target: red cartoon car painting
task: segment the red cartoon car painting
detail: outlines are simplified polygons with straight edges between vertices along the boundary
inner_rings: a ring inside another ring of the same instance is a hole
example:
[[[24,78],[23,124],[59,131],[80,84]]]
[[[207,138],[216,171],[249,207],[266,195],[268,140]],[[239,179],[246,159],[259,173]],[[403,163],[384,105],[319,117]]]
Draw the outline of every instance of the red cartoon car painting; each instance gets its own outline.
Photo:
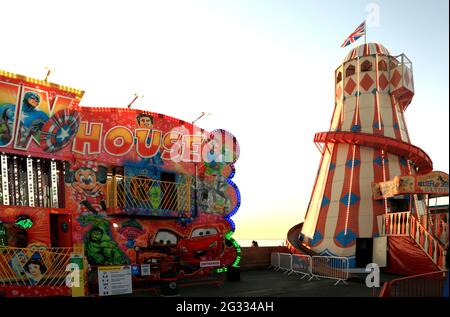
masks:
[[[178,254],[177,244],[179,240],[179,235],[173,231],[168,229],[161,229],[163,230],[158,230],[148,247],[144,248],[139,248],[138,255],[139,263],[144,264],[150,264],[150,270],[152,274],[158,274],[162,277],[168,275],[178,275],[180,258]]]
[[[206,226],[204,227],[198,227],[193,229],[189,237],[189,238],[181,240],[178,245],[183,271],[187,274],[192,273],[200,268],[200,262],[218,260],[223,252],[224,246],[223,239],[216,228]]]

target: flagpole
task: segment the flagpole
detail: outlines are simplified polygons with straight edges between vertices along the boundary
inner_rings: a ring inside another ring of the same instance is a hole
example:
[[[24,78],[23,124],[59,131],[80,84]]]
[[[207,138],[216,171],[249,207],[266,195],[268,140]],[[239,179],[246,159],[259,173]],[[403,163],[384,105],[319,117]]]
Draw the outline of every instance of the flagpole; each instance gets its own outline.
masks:
[[[366,20],[364,20],[364,39],[366,45],[366,32],[367,34]]]

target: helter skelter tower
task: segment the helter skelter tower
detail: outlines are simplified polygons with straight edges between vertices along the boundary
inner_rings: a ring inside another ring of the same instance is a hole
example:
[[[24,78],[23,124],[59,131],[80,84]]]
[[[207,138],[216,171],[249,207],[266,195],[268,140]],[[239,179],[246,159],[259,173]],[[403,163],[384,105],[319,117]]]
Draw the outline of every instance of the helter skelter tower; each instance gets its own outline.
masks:
[[[410,103],[414,94],[412,64],[404,54],[393,56],[383,45],[376,43],[362,44],[351,50],[335,72],[335,105],[329,131],[315,134],[315,141],[322,153],[320,165],[301,233],[301,240],[316,253],[326,255],[344,256],[349,258],[350,266],[355,265],[356,238],[371,238],[379,236],[387,223],[381,216],[389,212],[388,199],[373,200],[372,184],[387,181],[399,175],[414,175],[432,171],[432,163],[428,155],[419,148],[411,144],[404,116],[404,112]],[[412,212],[420,215],[424,213],[425,203],[412,194],[415,208]]]

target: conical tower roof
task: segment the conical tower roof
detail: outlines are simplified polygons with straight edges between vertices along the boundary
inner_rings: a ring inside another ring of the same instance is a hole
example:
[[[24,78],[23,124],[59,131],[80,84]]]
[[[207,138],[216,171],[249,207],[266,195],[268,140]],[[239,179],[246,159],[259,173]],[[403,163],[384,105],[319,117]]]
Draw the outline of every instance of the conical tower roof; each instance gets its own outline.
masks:
[[[391,56],[391,54],[389,50],[381,44],[379,43],[368,43],[366,44],[362,44],[352,49],[345,57],[343,61],[343,63],[355,58],[360,57],[368,56],[376,54],[382,55]]]

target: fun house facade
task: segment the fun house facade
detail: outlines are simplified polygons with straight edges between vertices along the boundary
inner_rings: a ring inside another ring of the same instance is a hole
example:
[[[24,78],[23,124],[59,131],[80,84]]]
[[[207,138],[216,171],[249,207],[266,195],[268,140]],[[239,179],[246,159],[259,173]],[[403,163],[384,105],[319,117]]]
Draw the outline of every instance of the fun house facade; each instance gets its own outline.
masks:
[[[235,137],[225,130],[205,131],[179,119],[156,113],[131,109],[79,107],[84,91],[78,90],[6,72],[0,71],[0,151],[1,155],[0,192],[0,296],[35,296],[70,295],[81,296],[98,291],[97,270],[112,269],[131,270],[133,290],[148,282],[204,277],[220,273],[239,265],[240,249],[232,237],[234,226],[231,217],[240,207],[240,195],[237,187],[231,180],[235,173],[234,165],[239,155],[239,146]]]

